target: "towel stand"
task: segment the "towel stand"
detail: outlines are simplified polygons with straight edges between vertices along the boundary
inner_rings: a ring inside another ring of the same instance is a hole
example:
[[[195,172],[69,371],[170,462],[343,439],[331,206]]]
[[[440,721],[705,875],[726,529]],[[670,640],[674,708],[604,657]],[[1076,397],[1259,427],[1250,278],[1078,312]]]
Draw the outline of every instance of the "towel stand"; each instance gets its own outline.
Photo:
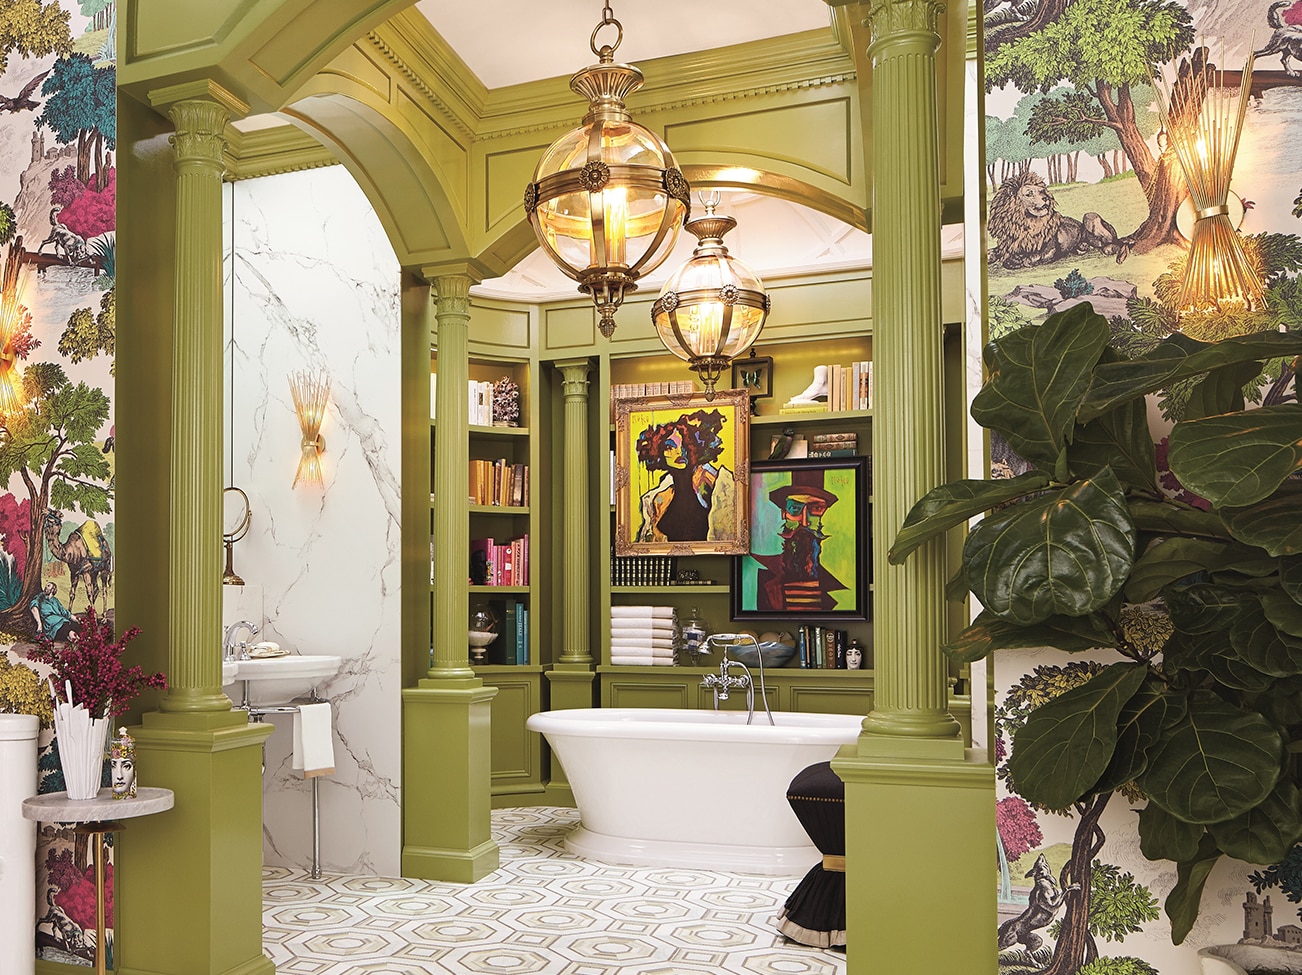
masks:
[[[312,776],[312,858],[311,877],[315,880],[321,879],[320,852],[320,805],[319,792],[320,776]],[[295,705],[274,706],[264,707],[250,705],[248,698],[248,682],[243,680],[243,702],[233,708],[246,711],[253,722],[262,723],[267,714],[297,714],[301,708]],[[314,689],[307,703],[323,703],[316,694]],[[265,755],[263,765],[265,770]]]

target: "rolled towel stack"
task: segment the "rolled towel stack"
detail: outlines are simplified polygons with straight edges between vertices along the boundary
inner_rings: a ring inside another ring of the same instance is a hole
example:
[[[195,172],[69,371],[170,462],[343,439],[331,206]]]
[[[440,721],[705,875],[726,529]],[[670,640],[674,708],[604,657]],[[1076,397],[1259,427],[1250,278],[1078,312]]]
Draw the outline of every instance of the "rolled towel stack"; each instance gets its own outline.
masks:
[[[611,606],[611,663],[617,665],[672,665],[676,635],[675,609],[670,606],[621,606]]]

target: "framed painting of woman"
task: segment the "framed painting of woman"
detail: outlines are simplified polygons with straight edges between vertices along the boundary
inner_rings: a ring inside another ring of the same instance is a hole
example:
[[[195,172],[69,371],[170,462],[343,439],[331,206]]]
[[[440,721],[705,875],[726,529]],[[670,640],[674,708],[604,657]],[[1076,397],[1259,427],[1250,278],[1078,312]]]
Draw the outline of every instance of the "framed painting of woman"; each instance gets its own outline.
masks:
[[[618,555],[669,555],[738,554],[748,551],[747,517],[749,490],[749,403],[745,390],[720,390],[708,401],[703,393],[627,398],[616,402],[616,460],[615,467],[616,521],[615,548]]]

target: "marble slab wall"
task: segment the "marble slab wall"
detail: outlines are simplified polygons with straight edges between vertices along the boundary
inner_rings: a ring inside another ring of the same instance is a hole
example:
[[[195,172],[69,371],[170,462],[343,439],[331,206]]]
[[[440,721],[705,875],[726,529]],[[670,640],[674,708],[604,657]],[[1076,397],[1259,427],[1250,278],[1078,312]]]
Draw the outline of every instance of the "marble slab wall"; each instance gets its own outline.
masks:
[[[398,876],[400,857],[400,331],[398,262],[373,210],[345,168],[336,167],[244,181],[225,187],[227,344],[227,481],[248,493],[252,516],[249,532],[234,548],[234,569],[251,586],[262,587],[262,640],[274,640],[294,652],[335,654],[344,658],[340,673],[319,687],[333,706],[336,772],[320,779],[321,867],[328,872]],[[267,863],[307,868],[312,860],[311,783],[291,768],[292,730],[288,717],[276,716],[277,729],[267,743],[264,782],[264,854]],[[327,370],[333,387],[324,426],[324,484],[292,486],[300,451],[300,434],[288,383],[291,372]]]

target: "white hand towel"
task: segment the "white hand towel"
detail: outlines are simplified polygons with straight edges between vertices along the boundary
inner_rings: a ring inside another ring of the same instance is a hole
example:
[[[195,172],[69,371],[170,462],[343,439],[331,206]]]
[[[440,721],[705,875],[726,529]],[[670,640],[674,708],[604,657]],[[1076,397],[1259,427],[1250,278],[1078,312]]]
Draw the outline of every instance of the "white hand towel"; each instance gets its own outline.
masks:
[[[610,607],[611,618],[643,618],[648,617],[660,619],[673,619],[674,607],[670,606],[634,606],[623,605]]]
[[[331,775],[335,773],[331,707],[329,703],[301,704],[294,716],[293,727],[293,756],[292,767],[296,770],[302,770],[305,779],[320,775]]]
[[[672,621],[662,620],[652,620],[634,621],[627,619],[616,619],[611,621],[611,633],[641,633],[651,631],[671,634],[676,630]]]
[[[672,649],[674,641],[668,638],[662,639],[658,638],[638,637],[623,637],[613,636],[611,642],[612,650],[631,649],[641,651],[645,648],[663,648]]]
[[[645,666],[649,666],[671,662],[664,659],[659,660],[649,655],[621,654],[623,655],[612,655],[611,659],[612,665]]]

